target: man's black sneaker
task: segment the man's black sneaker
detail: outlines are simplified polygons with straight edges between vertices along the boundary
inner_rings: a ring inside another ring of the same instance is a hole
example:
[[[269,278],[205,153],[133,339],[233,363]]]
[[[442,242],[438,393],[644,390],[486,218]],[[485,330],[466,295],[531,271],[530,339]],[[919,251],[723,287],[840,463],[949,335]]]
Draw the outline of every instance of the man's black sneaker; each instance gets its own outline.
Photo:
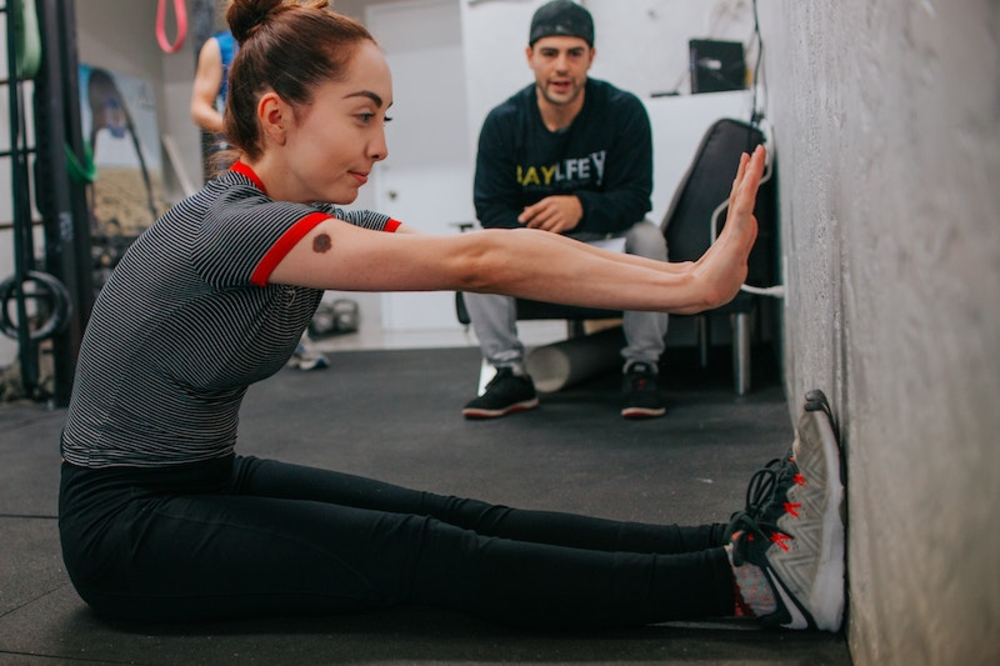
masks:
[[[629,368],[623,380],[623,407],[620,415],[627,419],[642,419],[658,417],[664,415],[666,411],[665,403],[659,391],[657,383],[657,374],[654,367],[646,363],[634,363]]]
[[[841,476],[839,444],[827,410],[813,408],[808,404],[798,424],[792,450],[785,458],[773,461],[752,477],[748,492],[746,508],[734,515],[728,531],[733,549],[733,563],[738,566],[748,561],[760,568],[770,583],[777,602],[776,611],[759,619],[766,625],[795,629],[818,629],[835,632],[842,627],[845,599],[845,568],[844,564],[845,530],[841,512],[844,494]]]
[[[470,419],[484,419],[500,417],[511,413],[533,409],[539,404],[534,385],[530,376],[515,375],[509,367],[499,368],[495,376],[487,385],[484,393],[466,404],[462,412],[463,416]]]

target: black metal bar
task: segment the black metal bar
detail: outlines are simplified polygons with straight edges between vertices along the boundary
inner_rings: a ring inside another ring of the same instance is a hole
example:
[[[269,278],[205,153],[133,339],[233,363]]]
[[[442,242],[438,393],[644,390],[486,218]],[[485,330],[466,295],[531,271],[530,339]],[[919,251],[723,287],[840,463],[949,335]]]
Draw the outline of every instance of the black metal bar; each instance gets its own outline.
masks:
[[[17,75],[17,56],[15,28],[16,20],[9,5],[6,10],[10,150],[12,185],[12,193],[14,268],[18,350],[22,387],[28,396],[33,396],[38,385],[39,366],[37,345],[31,338],[27,304],[23,284],[28,272],[33,270],[34,254],[28,164],[25,152],[26,142],[26,131],[21,83]]]
[[[35,178],[37,205],[45,226],[46,270],[62,281],[70,295],[72,314],[65,330],[53,338],[53,354],[55,371],[54,404],[60,406],[68,405],[81,340],[94,300],[93,273],[89,213],[84,186],[73,182],[70,178],[65,151],[67,147],[80,157],[84,154],[80,110],[75,3],[71,0],[36,0],[43,53],[41,66],[35,81],[35,124],[37,151]]]
[[[216,33],[215,19],[217,8],[215,0],[191,0],[188,11],[189,21],[189,34],[192,39],[192,43],[196,69],[201,49],[206,41]],[[213,169],[210,164],[211,155],[217,151],[214,147],[218,139],[214,134],[202,129],[199,133],[200,139],[202,174],[202,181],[206,182],[211,178]]]
[[[23,150],[19,152],[26,155],[33,155],[36,151],[34,148],[28,147]],[[13,151],[0,151],[0,158],[13,157]],[[0,85],[3,85],[3,82],[0,82]]]

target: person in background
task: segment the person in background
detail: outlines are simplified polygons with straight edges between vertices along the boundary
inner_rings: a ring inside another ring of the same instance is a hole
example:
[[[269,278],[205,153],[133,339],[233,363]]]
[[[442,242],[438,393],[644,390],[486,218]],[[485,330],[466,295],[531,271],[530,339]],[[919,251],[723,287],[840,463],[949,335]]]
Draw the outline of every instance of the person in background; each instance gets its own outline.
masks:
[[[229,69],[238,47],[229,29],[216,33],[207,39],[199,51],[191,104],[191,116],[196,125],[221,140],[223,132],[223,115],[227,93]]]
[[[843,563],[826,545],[844,537],[831,473],[837,462],[814,436],[795,441],[791,453],[768,464],[751,479],[752,500],[728,521],[696,526],[627,523],[579,515],[505,507],[405,488],[355,475],[236,453],[241,402],[249,387],[281,370],[327,289],[366,291],[430,290],[492,292],[585,306],[693,313],[731,301],[743,282],[758,226],[752,212],[766,157],[763,148],[739,160],[724,228],[711,248],[696,262],[673,264],[605,251],[542,230],[494,231],[442,236],[420,233],[383,213],[339,208],[352,202],[388,149],[384,129],[393,100],[391,73],[381,48],[363,25],[327,10],[325,1],[231,0],[226,18],[241,47],[233,64],[224,128],[236,152],[231,168],[165,213],[127,251],[98,297],[82,341],[71,399],[61,437],[60,535],[66,571],[79,594],[99,615],[133,621],[180,621],[357,611],[403,604],[441,608],[533,627],[607,627],[741,615],[775,626],[838,630],[843,614]],[[327,404],[335,426],[341,396],[322,393],[307,397]],[[374,432],[349,434],[379,446]]]
[[[204,163],[205,179],[209,179],[222,164],[222,157],[228,148],[223,129],[223,116],[227,96],[229,72],[233,60],[238,50],[238,45],[230,30],[226,29],[216,33],[206,40],[199,52],[190,110],[193,122],[206,133],[207,147]],[[288,363],[289,367],[305,370],[323,369],[329,366],[328,358],[318,350],[306,330],[302,334],[294,354]]]
[[[568,0],[555,0],[538,8],[531,22],[526,58],[536,80],[490,111],[481,129],[474,185],[474,204],[482,228],[535,229],[584,241],[623,238],[625,252],[658,261],[667,261],[667,247],[660,228],[643,217],[651,208],[653,159],[650,123],[645,108],[636,96],[587,75],[595,57],[593,20],[586,8]],[[494,418],[536,407],[539,403],[532,378],[526,373],[523,343],[518,339],[515,299],[502,295],[466,294],[465,303],[484,357],[497,371],[484,393],[464,405],[463,416],[474,419]],[[663,416],[667,409],[657,383],[660,358],[664,350],[668,319],[666,313],[626,311],[623,316],[624,347],[622,416],[628,420]]]

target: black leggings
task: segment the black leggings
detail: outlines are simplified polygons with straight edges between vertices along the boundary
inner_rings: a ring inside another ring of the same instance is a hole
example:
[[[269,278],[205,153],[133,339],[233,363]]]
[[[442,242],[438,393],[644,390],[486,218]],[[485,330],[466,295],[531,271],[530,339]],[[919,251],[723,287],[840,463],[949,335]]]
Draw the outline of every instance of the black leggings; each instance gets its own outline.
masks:
[[[114,618],[164,621],[345,611],[406,603],[457,610],[481,617],[540,627],[607,627],[733,615],[733,575],[721,544],[724,524],[684,527],[621,522],[561,513],[523,510],[412,490],[356,476],[250,457],[232,457],[211,462],[157,469],[119,468],[90,470],[63,463],[60,499],[60,528],[64,559],[70,576],[81,597],[99,613]]]

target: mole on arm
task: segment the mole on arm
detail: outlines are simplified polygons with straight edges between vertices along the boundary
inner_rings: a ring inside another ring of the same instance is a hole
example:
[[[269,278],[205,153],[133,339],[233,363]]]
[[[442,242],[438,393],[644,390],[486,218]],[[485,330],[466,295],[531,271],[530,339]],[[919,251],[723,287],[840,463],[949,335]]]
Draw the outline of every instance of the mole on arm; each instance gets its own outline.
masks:
[[[313,241],[313,250],[317,253],[325,253],[333,246],[329,235],[325,233],[321,233],[316,236]]]

